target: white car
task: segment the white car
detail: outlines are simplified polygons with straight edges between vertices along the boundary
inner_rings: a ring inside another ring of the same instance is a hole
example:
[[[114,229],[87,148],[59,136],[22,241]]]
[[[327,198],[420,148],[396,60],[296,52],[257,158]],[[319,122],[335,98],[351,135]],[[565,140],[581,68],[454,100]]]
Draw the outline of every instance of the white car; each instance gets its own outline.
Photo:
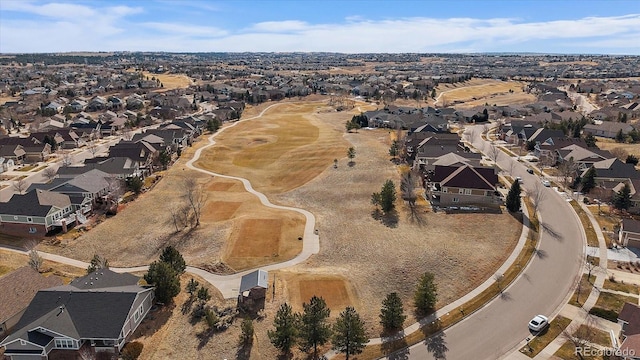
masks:
[[[545,187],[550,187],[551,184],[549,180],[544,179],[543,178],[542,183]]]
[[[529,329],[535,332],[539,332],[545,328],[549,325],[548,319],[546,316],[542,315],[536,315],[529,323],[528,325]]]

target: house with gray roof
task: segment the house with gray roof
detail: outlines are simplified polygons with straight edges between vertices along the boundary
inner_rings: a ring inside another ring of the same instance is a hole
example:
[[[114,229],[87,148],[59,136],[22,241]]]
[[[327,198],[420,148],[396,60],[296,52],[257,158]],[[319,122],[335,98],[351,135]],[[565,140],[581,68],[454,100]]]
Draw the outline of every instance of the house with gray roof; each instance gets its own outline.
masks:
[[[44,276],[28,266],[23,266],[0,278],[0,289],[3,289],[2,300],[0,303],[0,338],[4,338],[15,326],[26,309],[30,302],[39,290],[56,286],[63,285],[62,278],[55,275],[48,276]]]
[[[498,177],[494,168],[486,167],[477,167],[463,161],[459,158],[446,159],[452,165],[435,165],[433,172],[429,177],[429,182],[426,188],[430,203],[435,206],[450,207],[454,206],[471,205],[487,208],[498,208],[502,202],[501,198],[496,193],[496,186],[498,183]]]
[[[76,222],[76,215],[73,209],[72,202],[68,195],[39,189],[35,189],[25,194],[14,194],[9,201],[0,203],[0,232],[10,234],[21,236],[43,236],[50,231],[56,228],[62,228],[65,232],[68,225]]]
[[[1,342],[0,346],[5,347],[5,355],[13,360],[34,359],[47,359],[59,350],[71,351],[87,348],[95,352],[106,351],[117,353],[121,350],[152,307],[154,296],[154,288],[137,285],[139,280],[135,275],[116,273],[108,269],[99,269],[66,285],[58,286],[38,291],[15,327],[16,331]]]
[[[621,131],[624,136],[635,128],[632,125],[627,123],[614,122],[610,121],[603,121],[599,124],[588,124],[583,127],[583,132],[597,136],[609,138],[615,138],[617,134]]]

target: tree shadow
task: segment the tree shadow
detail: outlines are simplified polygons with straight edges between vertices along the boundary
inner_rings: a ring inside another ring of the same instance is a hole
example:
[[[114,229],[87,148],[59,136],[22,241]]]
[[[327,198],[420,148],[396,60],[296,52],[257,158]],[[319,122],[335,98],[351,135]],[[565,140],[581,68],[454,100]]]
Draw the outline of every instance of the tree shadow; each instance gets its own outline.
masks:
[[[449,349],[446,345],[445,337],[447,336],[442,332],[437,333],[432,336],[425,339],[425,344],[428,352],[432,354],[435,359],[446,359],[446,353]]]
[[[400,337],[394,340],[384,341],[381,346],[382,353],[387,356],[387,359],[392,360],[408,360],[410,353],[409,345],[404,337],[404,333],[401,331],[397,334],[401,334]],[[398,347],[402,348],[399,350],[394,350],[399,348]]]
[[[512,299],[512,297],[508,292],[502,291],[499,296],[500,299],[506,301],[511,301]]]
[[[540,223],[541,228],[545,230],[550,236],[557,240],[562,241],[563,241],[563,238],[561,234],[559,233],[548,224],[543,222],[544,223]]]
[[[146,337],[150,336],[154,334],[164,326],[172,315],[173,310],[175,307],[174,303],[170,305],[161,306],[161,307],[154,305],[138,327],[132,336],[132,340],[141,337]]]
[[[423,226],[426,225],[426,220],[424,216],[424,213],[421,208],[415,205],[415,203],[410,203],[409,206],[409,220],[410,222],[419,226]]]
[[[207,328],[201,332],[196,335],[199,340],[197,347],[198,350],[200,350],[206,346],[211,338],[212,338],[216,331],[212,329]]]
[[[386,226],[392,228],[396,228],[398,224],[399,219],[397,211],[395,209],[387,213],[383,213],[380,209],[376,208],[371,214],[372,218],[382,223]]]
[[[194,303],[196,298],[192,296],[190,296],[181,307],[181,312],[184,316],[185,315],[191,311],[193,303]]]
[[[535,249],[534,252],[535,256],[541,259],[546,259],[544,258],[548,257],[548,253],[545,250],[539,249]]]
[[[350,167],[354,167],[356,163],[354,162],[356,161],[350,161],[346,164]]]
[[[244,344],[240,345],[236,353],[236,360],[249,360],[251,356],[252,346],[253,348],[253,344],[252,342],[248,344]]]

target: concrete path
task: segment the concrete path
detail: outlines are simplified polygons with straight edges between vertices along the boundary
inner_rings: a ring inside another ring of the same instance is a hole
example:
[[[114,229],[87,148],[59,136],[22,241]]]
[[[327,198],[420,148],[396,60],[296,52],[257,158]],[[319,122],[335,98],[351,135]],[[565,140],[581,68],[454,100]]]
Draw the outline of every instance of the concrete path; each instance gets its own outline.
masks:
[[[247,179],[211,172],[192,165],[200,158],[203,150],[216,144],[214,139],[217,135],[242,122],[262,117],[267,110],[286,103],[277,103],[267,107],[259,114],[224,127],[208,138],[209,144],[198,149],[192,158],[187,163],[188,168],[211,175],[241,181],[248,192],[256,196],[264,206],[279,209],[299,212],[305,216],[306,220],[303,238],[303,249],[295,258],[286,261],[261,267],[259,268],[267,271],[287,268],[305,261],[312,255],[319,253],[319,237],[315,230],[315,219],[314,215],[303,209],[272,204],[265,195],[255,190]],[[229,275],[217,275],[196,267],[187,266],[186,272],[200,276],[218,289],[225,298],[237,298],[242,275],[243,276],[257,269],[252,269]],[[41,257],[45,259],[81,268],[87,268],[90,264],[58,255],[38,251]],[[133,272],[148,271],[148,265],[135,267],[111,268],[114,272]],[[0,244],[1,248],[14,252],[28,255],[28,251]]]

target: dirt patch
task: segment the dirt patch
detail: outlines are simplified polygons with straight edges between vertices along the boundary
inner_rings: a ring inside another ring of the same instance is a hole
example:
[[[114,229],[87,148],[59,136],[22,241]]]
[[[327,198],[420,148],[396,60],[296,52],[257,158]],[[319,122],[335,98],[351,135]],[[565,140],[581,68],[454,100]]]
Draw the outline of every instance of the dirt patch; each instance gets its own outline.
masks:
[[[221,221],[228,220],[233,217],[235,213],[242,204],[241,202],[216,201],[208,202],[203,212],[203,221],[207,222],[208,221]]]
[[[284,214],[278,218],[264,219],[248,218],[236,223],[231,232],[223,259],[226,264],[238,271],[255,267],[265,263],[285,261],[297,255],[302,249],[302,242],[298,239],[302,237],[304,230],[304,218],[292,212],[291,217]]]
[[[143,75],[151,79],[155,77],[157,79],[162,83],[162,87],[154,90],[157,92],[161,92],[174,89],[182,88],[186,88],[192,84],[192,80],[185,75],[179,74],[154,74],[147,72],[143,72]]]
[[[287,281],[291,302],[297,311],[302,311],[302,303],[309,303],[310,299],[314,296],[322,297],[335,315],[348,306],[355,306],[358,304],[357,299],[345,278],[335,275],[311,274],[302,274],[300,275],[292,275]]]

